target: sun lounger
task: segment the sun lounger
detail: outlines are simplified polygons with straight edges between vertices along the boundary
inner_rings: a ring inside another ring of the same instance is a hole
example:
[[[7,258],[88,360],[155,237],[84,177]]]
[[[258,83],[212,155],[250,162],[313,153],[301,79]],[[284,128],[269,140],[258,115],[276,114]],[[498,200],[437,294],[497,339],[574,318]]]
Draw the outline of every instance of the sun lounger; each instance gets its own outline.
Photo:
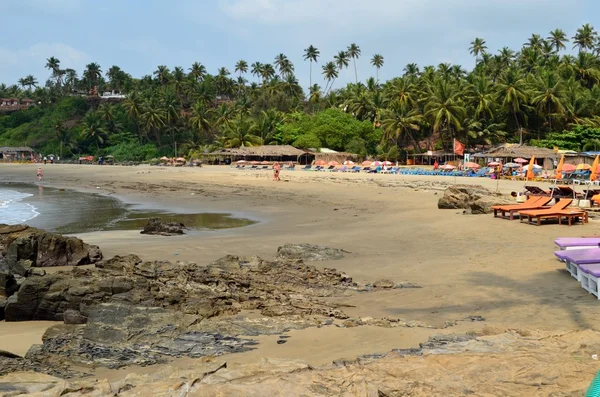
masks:
[[[555,239],[555,245],[561,250],[577,250],[597,248],[600,247],[600,237],[583,237],[577,238],[565,237]]]
[[[591,249],[570,251],[564,250],[555,252],[555,256],[561,261],[565,262],[565,265],[571,276],[580,281],[583,276],[582,272],[579,268],[580,265],[600,264],[600,248],[595,248]]]
[[[550,196],[551,192],[550,191],[546,191],[536,186],[523,186],[526,190],[526,194],[530,196]]]
[[[578,265],[578,274],[580,278],[581,285],[585,290],[594,295],[600,300],[600,289],[599,285],[600,271],[600,262],[595,264],[584,264]]]
[[[573,199],[559,199],[552,207],[544,209],[532,210],[524,210],[518,211],[520,219],[522,222],[525,218],[529,224],[535,219],[537,226],[541,225],[541,220],[546,217],[561,219],[559,215],[564,214],[568,216],[571,212],[576,212],[581,216],[585,216],[585,211],[563,211],[572,203]]]
[[[302,169],[306,171],[311,170],[312,166],[311,165],[307,165]]]
[[[551,193],[553,197],[560,198],[581,198],[579,194],[574,191],[571,187],[562,185],[558,185],[560,186],[556,186],[551,189]]]
[[[514,214],[524,210],[533,210],[542,208],[552,200],[550,197],[538,197],[534,196],[527,199],[526,203],[511,205],[492,206],[494,213],[494,217],[498,217],[499,212],[502,218],[507,219],[514,220]],[[505,216],[508,211],[508,218]]]

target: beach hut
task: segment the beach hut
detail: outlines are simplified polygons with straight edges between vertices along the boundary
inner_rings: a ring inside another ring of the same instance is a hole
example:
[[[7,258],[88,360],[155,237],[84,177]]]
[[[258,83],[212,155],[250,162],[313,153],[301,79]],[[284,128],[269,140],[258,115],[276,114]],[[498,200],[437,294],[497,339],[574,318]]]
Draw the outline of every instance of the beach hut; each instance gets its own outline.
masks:
[[[504,163],[515,162],[514,159],[524,159],[528,162],[534,156],[536,163],[546,169],[554,169],[554,163],[560,156],[551,149],[526,145],[512,144],[504,144],[492,148],[485,152],[472,154],[470,158],[477,159],[483,159],[487,162],[500,160]]]
[[[227,159],[230,162],[235,162],[241,160],[251,161],[286,162],[295,162],[301,164],[310,164],[315,158],[313,153],[298,149],[289,145],[266,145],[260,146],[233,148],[226,148],[200,155],[206,159],[213,162],[218,163]]]

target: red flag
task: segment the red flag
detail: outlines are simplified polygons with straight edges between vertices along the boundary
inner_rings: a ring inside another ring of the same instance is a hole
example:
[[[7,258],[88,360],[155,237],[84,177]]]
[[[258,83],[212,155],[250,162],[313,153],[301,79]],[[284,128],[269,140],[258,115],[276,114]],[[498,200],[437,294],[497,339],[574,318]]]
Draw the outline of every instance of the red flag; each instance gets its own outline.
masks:
[[[458,141],[459,140],[454,139],[454,153],[460,155],[464,155],[465,147],[466,146]]]

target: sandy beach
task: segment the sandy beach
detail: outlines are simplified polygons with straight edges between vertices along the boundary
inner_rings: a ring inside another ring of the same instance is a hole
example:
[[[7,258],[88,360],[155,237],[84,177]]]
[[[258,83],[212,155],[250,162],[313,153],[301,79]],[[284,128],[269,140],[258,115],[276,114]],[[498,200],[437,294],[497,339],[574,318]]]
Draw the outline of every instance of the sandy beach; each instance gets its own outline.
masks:
[[[77,235],[86,242],[99,245],[106,257],[134,253],[146,260],[187,260],[207,264],[227,254],[271,258],[284,243],[309,243],[344,249],[351,253],[343,260],[319,262],[316,266],[340,269],[361,283],[371,283],[382,279],[419,284],[419,289],[398,289],[353,295],[343,301],[352,306],[344,310],[351,316],[380,318],[390,316],[427,323],[435,328],[389,328],[372,327],[307,329],[290,332],[289,344],[277,345],[274,337],[262,336],[256,350],[227,356],[228,362],[250,362],[261,357],[302,359],[315,366],[325,365],[336,359],[417,346],[433,334],[478,331],[484,329],[564,332],[578,330],[600,330],[595,320],[600,314],[599,302],[579,286],[553,257],[553,240],[560,236],[596,235],[597,222],[569,227],[556,225],[538,227],[496,219],[489,215],[463,215],[460,210],[437,210],[437,201],[445,187],[454,183],[454,177],[384,175],[294,171],[282,172],[282,182],[273,182],[269,172],[241,171],[225,167],[182,168],[54,165],[45,167],[43,185],[113,195],[126,201],[151,203],[159,207],[194,212],[222,212],[246,215],[262,222],[245,228],[208,232],[193,236],[173,237],[142,236],[136,231],[95,232]],[[40,343],[43,332],[51,322],[9,323],[0,322],[0,349],[22,354],[34,343]],[[36,165],[1,165],[1,182],[34,182]],[[481,178],[457,178],[457,183],[478,184],[496,190],[497,181]],[[503,181],[497,183],[503,194],[522,189],[523,182]],[[125,371],[99,370],[99,376],[114,377]],[[469,316],[482,316],[486,321],[470,321]]]

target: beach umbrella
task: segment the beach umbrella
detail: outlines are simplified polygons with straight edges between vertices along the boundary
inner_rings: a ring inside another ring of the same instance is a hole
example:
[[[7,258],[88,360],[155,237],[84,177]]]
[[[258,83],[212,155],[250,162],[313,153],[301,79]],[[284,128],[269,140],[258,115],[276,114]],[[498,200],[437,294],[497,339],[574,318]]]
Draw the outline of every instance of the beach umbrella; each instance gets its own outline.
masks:
[[[501,163],[497,162],[491,162],[487,164],[488,166],[492,167],[496,167],[501,165]]]
[[[327,164],[330,166],[337,166],[340,164],[336,161],[331,161]]]
[[[315,165],[320,166],[325,166],[327,163],[323,160],[319,160],[315,162]]]
[[[364,161],[360,164],[363,166],[370,166],[372,162],[373,161],[367,160]]]
[[[563,154],[557,167],[556,172],[555,179],[560,180],[562,179],[562,173],[564,165],[564,161],[565,159]]]
[[[598,170],[600,161],[600,157],[598,154],[595,158],[595,159],[592,166],[592,172],[590,176],[590,181],[594,181],[596,180],[598,175]]]
[[[479,164],[472,162],[465,162],[464,165],[465,168],[480,168],[481,166]]]
[[[260,163],[257,161],[252,161],[251,164],[253,165],[257,165]]]
[[[439,168],[446,170],[451,170],[456,168],[455,166],[448,164],[444,164],[446,165],[443,165]]]
[[[260,164],[263,165],[269,165],[272,164],[268,161],[261,161]]]
[[[374,166],[375,166],[375,167],[383,165],[383,163],[379,161],[375,161],[373,162],[369,165]]]
[[[514,163],[509,163],[511,162],[504,164],[504,168],[519,168],[520,166],[520,164]]]
[[[354,165],[355,163],[353,161],[347,160],[343,162],[343,165]]]
[[[532,156],[528,167],[526,176],[527,180],[531,180],[535,177],[534,172],[535,156]]]
[[[562,168],[562,172],[570,173],[576,170],[576,166],[572,164],[564,164]]]
[[[593,167],[588,164],[584,164],[582,163],[577,165],[576,170],[591,170],[592,168]]]
[[[186,162],[186,159],[182,157],[177,158],[175,161],[180,162]]]
[[[164,156],[160,158],[160,161],[168,161],[168,158],[165,156]]]
[[[245,160],[240,160],[235,163],[240,164],[244,164],[248,162]]]
[[[393,163],[389,161],[384,161],[383,164],[387,166],[393,165]]]
[[[529,162],[531,162],[527,160],[522,158],[517,158],[513,160],[515,163],[524,164]]]

